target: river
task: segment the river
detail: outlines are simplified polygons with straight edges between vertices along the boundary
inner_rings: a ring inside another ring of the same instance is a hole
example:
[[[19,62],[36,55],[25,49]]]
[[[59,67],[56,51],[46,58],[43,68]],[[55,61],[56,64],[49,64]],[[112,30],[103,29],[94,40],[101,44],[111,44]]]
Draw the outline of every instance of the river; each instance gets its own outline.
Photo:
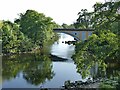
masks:
[[[60,36],[60,37],[58,41],[54,42],[54,43],[52,46],[48,45],[49,50],[48,50],[51,54],[56,56],[59,57],[67,59],[65,60],[61,60],[51,58],[50,55],[46,54],[25,54],[9,56],[3,56],[2,59],[2,82],[0,79],[0,85],[2,85],[2,88],[59,88],[63,86],[65,81],[69,80],[73,81],[80,80],[84,82],[90,77],[98,78],[99,77],[111,77],[118,76],[118,75],[120,72],[120,70],[119,65],[116,65],[113,63],[109,65],[108,66],[104,71],[102,69],[98,69],[97,63],[96,66],[91,68],[90,71],[90,75],[86,76],[88,77],[83,78],[87,72],[84,68],[82,69],[81,67],[81,70],[86,71],[81,74],[79,73],[77,73],[77,69],[75,64],[71,57],[74,53],[75,51],[75,47],[76,46],[72,45],[65,44],[65,41],[73,41],[74,39],[74,38],[68,35],[62,33],[58,35]],[[89,60],[87,61],[89,62]],[[87,64],[89,65],[89,63]],[[83,63],[84,65],[84,62]]]
[[[81,75],[78,72],[77,74],[76,66],[71,58],[72,54],[73,55],[75,47],[74,45],[69,45],[64,43],[65,41],[74,40],[74,38],[68,35],[64,34],[61,33],[60,36],[59,40],[52,45],[50,51],[52,55],[56,55],[56,56],[68,59],[69,60],[63,61],[54,61],[50,60],[49,62],[49,57],[45,56],[46,57],[32,55],[30,54],[17,56],[15,57],[8,57],[10,58],[3,57],[3,74],[2,87],[5,88],[41,88],[39,87],[48,88],[58,88],[64,85],[64,82],[67,80],[73,80],[71,81],[80,80],[84,81],[87,79],[82,79]],[[33,60],[37,58],[38,60],[36,61]],[[39,68],[41,65],[42,69],[39,69]],[[40,60],[39,59],[44,59],[42,60],[38,61]],[[45,59],[48,58],[48,60]],[[32,70],[33,68],[33,72]],[[46,65],[47,64],[49,65]]]

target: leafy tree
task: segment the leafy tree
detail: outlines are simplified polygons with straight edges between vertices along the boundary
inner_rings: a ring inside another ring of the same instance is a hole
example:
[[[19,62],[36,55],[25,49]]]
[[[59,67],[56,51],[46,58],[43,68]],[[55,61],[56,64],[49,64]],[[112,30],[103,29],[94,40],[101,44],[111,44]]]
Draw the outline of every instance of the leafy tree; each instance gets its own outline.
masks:
[[[60,26],[56,24],[56,23],[52,21],[52,18],[48,17],[47,18],[44,14],[36,12],[37,11],[31,10],[27,10],[25,14],[20,14],[20,18],[15,20],[14,23],[13,23],[9,21],[0,21],[0,45],[2,45],[3,49],[2,47],[2,52],[5,54],[14,53],[27,52],[32,51],[37,49],[35,48],[43,47],[45,42],[47,42],[56,37],[55,36],[55,35],[52,30],[54,29],[52,28],[58,27]]]
[[[15,36],[16,33],[14,29],[16,29],[17,26],[16,25],[11,23],[10,21],[5,21],[7,22],[3,22],[4,24],[2,27],[1,32],[2,30],[2,37],[3,43],[2,41],[3,49],[3,53],[10,53],[10,52],[14,53],[16,51],[17,47],[17,36]]]
[[[114,31],[112,32],[117,33],[119,28],[118,28],[120,20],[120,14],[118,14],[119,7],[120,3],[120,1],[116,2],[111,2],[101,3],[97,3],[93,6],[94,8],[94,12],[88,12],[87,9],[82,9],[81,12],[78,13],[79,17],[78,18],[74,24],[75,28],[91,28],[97,30],[105,30],[103,29]],[[110,29],[113,28],[113,24],[115,26],[116,24],[116,29],[112,30],[114,29]]]
[[[102,29],[110,29],[111,28],[111,24],[114,22],[118,22],[120,19],[120,14],[116,13],[118,12],[119,4],[120,6],[120,1],[118,2],[107,2],[103,4],[101,3],[96,3],[94,6],[94,13],[93,11],[94,15],[93,22],[94,20],[93,24],[95,28],[95,29],[99,29],[97,28]]]
[[[25,14],[21,14],[20,16],[20,20],[15,21],[18,22],[20,22],[20,29],[24,34],[28,36],[28,38],[31,38],[34,44],[39,45],[43,44],[45,41],[51,39],[51,38],[54,34],[52,30],[55,26],[56,24],[51,20],[53,19],[49,17],[45,17],[45,15],[41,13],[39,13],[33,10],[27,10]]]
[[[30,39],[29,39],[25,36],[24,35],[19,29],[19,25],[18,25],[15,23],[13,23],[9,21],[3,21],[3,25],[1,29],[2,37],[2,51],[4,54],[13,53],[17,53],[25,51],[24,52],[28,51],[28,48],[30,51],[33,47],[33,45]]]
[[[91,22],[92,18],[92,13],[90,13],[86,10],[88,9],[82,9],[81,12],[78,13],[79,17],[78,18],[74,24],[75,28],[91,28],[92,26]]]
[[[2,31],[1,33],[2,30],[1,29],[3,24],[1,20],[0,23],[0,54],[2,54]]]
[[[78,72],[79,72],[84,76],[89,74],[89,69],[97,63],[94,62],[97,62],[101,69],[102,68],[104,72],[106,66],[105,61],[107,60],[108,62],[107,58],[109,57],[109,60],[112,60],[116,58],[118,56],[114,53],[116,53],[116,49],[117,51],[119,47],[118,46],[118,40],[117,35],[116,35],[113,33],[109,31],[103,30],[105,31],[97,31],[89,37],[89,39],[83,42],[84,41],[79,42],[76,46],[75,52],[76,51],[75,55],[73,56],[73,60],[74,58],[76,65],[77,63]],[[112,58],[111,56],[112,54]]]
[[[120,58],[119,56],[120,52],[120,44],[119,42],[120,38],[119,34],[120,34],[119,26],[120,20],[120,13],[119,15],[118,10],[120,3],[120,1],[116,2],[107,2],[103,4],[101,3],[96,3],[94,6],[94,12],[87,12],[87,10],[81,10],[83,11],[79,13],[79,17],[74,25],[76,25],[76,28],[84,28],[84,26],[95,29],[95,30],[92,35],[87,39],[89,40],[81,41],[76,44],[75,55],[73,55],[73,59],[74,59],[77,66],[78,72],[85,76],[91,73],[88,71],[92,68],[91,67],[95,66],[96,62],[97,62],[99,69],[102,69],[104,72],[106,65],[107,67],[107,63],[111,61],[111,60],[115,62],[119,62]],[[90,18],[86,19],[87,15]],[[88,20],[89,22],[86,21]],[[86,24],[89,23],[91,24]],[[90,26],[92,27],[89,27]]]

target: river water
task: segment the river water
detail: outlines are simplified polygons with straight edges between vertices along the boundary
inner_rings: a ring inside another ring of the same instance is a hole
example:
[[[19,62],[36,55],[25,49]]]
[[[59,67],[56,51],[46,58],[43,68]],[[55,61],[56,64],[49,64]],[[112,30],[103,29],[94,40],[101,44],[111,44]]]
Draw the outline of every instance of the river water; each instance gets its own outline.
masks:
[[[73,55],[75,47],[74,45],[70,45],[63,43],[66,41],[72,41],[75,39],[69,35],[63,34],[61,32],[59,40],[55,42],[54,43],[50,48],[51,48],[50,51],[52,55],[56,55],[56,56],[68,59],[69,60],[63,61],[58,60],[60,61],[54,60],[56,61],[49,60],[50,58],[45,55],[42,56],[38,55],[32,55],[26,54],[28,55],[22,55],[10,57],[3,57],[3,74],[2,87],[5,88],[41,88],[39,87],[48,88],[58,88],[64,85],[64,82],[67,80],[73,80],[71,81],[80,80],[84,81],[87,79],[82,79],[81,75],[78,72],[77,74],[76,66],[71,58],[72,54]]]
[[[88,77],[83,78],[87,72],[85,68],[84,67],[80,68],[83,73],[77,73],[77,69],[76,66],[71,58],[75,51],[75,47],[74,45],[70,45],[63,43],[66,41],[73,41],[74,39],[74,38],[68,35],[62,33],[58,35],[60,36],[60,37],[58,41],[54,42],[54,44],[50,46],[51,45],[45,46],[50,49],[48,50],[51,54],[56,56],[59,57],[67,59],[68,60],[64,60],[56,58],[50,58],[52,57],[48,54],[25,54],[9,56],[3,56],[2,59],[2,81],[0,78],[0,85],[2,85],[2,88],[59,88],[63,86],[65,81],[69,80],[73,81],[80,80],[84,82],[85,81],[90,77],[93,79],[93,77],[96,78],[103,77],[101,78],[107,77],[107,78],[119,76],[120,74],[120,66],[113,63],[109,64],[109,62],[107,68],[105,68],[104,72],[101,68],[101,66],[99,69],[96,61],[96,65],[89,70],[90,71],[90,75],[86,76]],[[89,65],[90,60],[89,59],[87,65]],[[83,64],[85,64],[84,61]]]

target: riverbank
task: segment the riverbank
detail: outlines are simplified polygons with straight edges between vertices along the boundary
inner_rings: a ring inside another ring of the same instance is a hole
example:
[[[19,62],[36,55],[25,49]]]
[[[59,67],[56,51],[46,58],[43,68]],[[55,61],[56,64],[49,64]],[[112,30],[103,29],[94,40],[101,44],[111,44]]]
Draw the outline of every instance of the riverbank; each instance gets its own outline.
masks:
[[[35,54],[33,53],[37,54],[40,53],[38,54],[43,53],[43,49],[39,48],[35,49],[31,50],[33,51],[20,52],[12,53],[1,53],[0,55],[3,56],[10,56],[15,55],[28,54]]]
[[[86,89],[98,89],[107,90],[111,89],[109,90],[113,89],[111,90],[115,89],[113,90],[119,90],[120,88],[120,80],[119,82],[120,78],[118,77],[111,77],[113,78],[108,79],[110,78],[98,78],[93,80],[90,78],[88,78],[85,82],[81,81],[77,81],[73,82],[69,80],[67,81],[65,81],[63,88],[66,89],[81,89],[79,88]]]
[[[91,80],[91,78],[88,78],[85,82],[81,81],[77,81],[73,82],[69,80],[67,81],[65,81],[63,88],[67,89],[76,88],[99,88],[100,83],[104,80],[101,79]]]

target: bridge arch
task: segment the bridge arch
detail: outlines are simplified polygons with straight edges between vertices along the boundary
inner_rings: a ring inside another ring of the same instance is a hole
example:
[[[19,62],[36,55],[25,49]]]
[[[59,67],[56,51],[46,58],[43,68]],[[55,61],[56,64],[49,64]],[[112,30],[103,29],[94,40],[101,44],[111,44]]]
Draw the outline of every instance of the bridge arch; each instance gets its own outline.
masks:
[[[90,36],[94,30],[92,29],[53,29],[54,32],[63,33],[67,34],[73,37],[75,38],[73,39],[80,41],[78,40],[83,40],[88,39],[88,36]]]
[[[74,35],[67,32],[59,32],[57,33],[62,33],[72,36],[74,39],[75,40],[79,41],[80,39]]]

